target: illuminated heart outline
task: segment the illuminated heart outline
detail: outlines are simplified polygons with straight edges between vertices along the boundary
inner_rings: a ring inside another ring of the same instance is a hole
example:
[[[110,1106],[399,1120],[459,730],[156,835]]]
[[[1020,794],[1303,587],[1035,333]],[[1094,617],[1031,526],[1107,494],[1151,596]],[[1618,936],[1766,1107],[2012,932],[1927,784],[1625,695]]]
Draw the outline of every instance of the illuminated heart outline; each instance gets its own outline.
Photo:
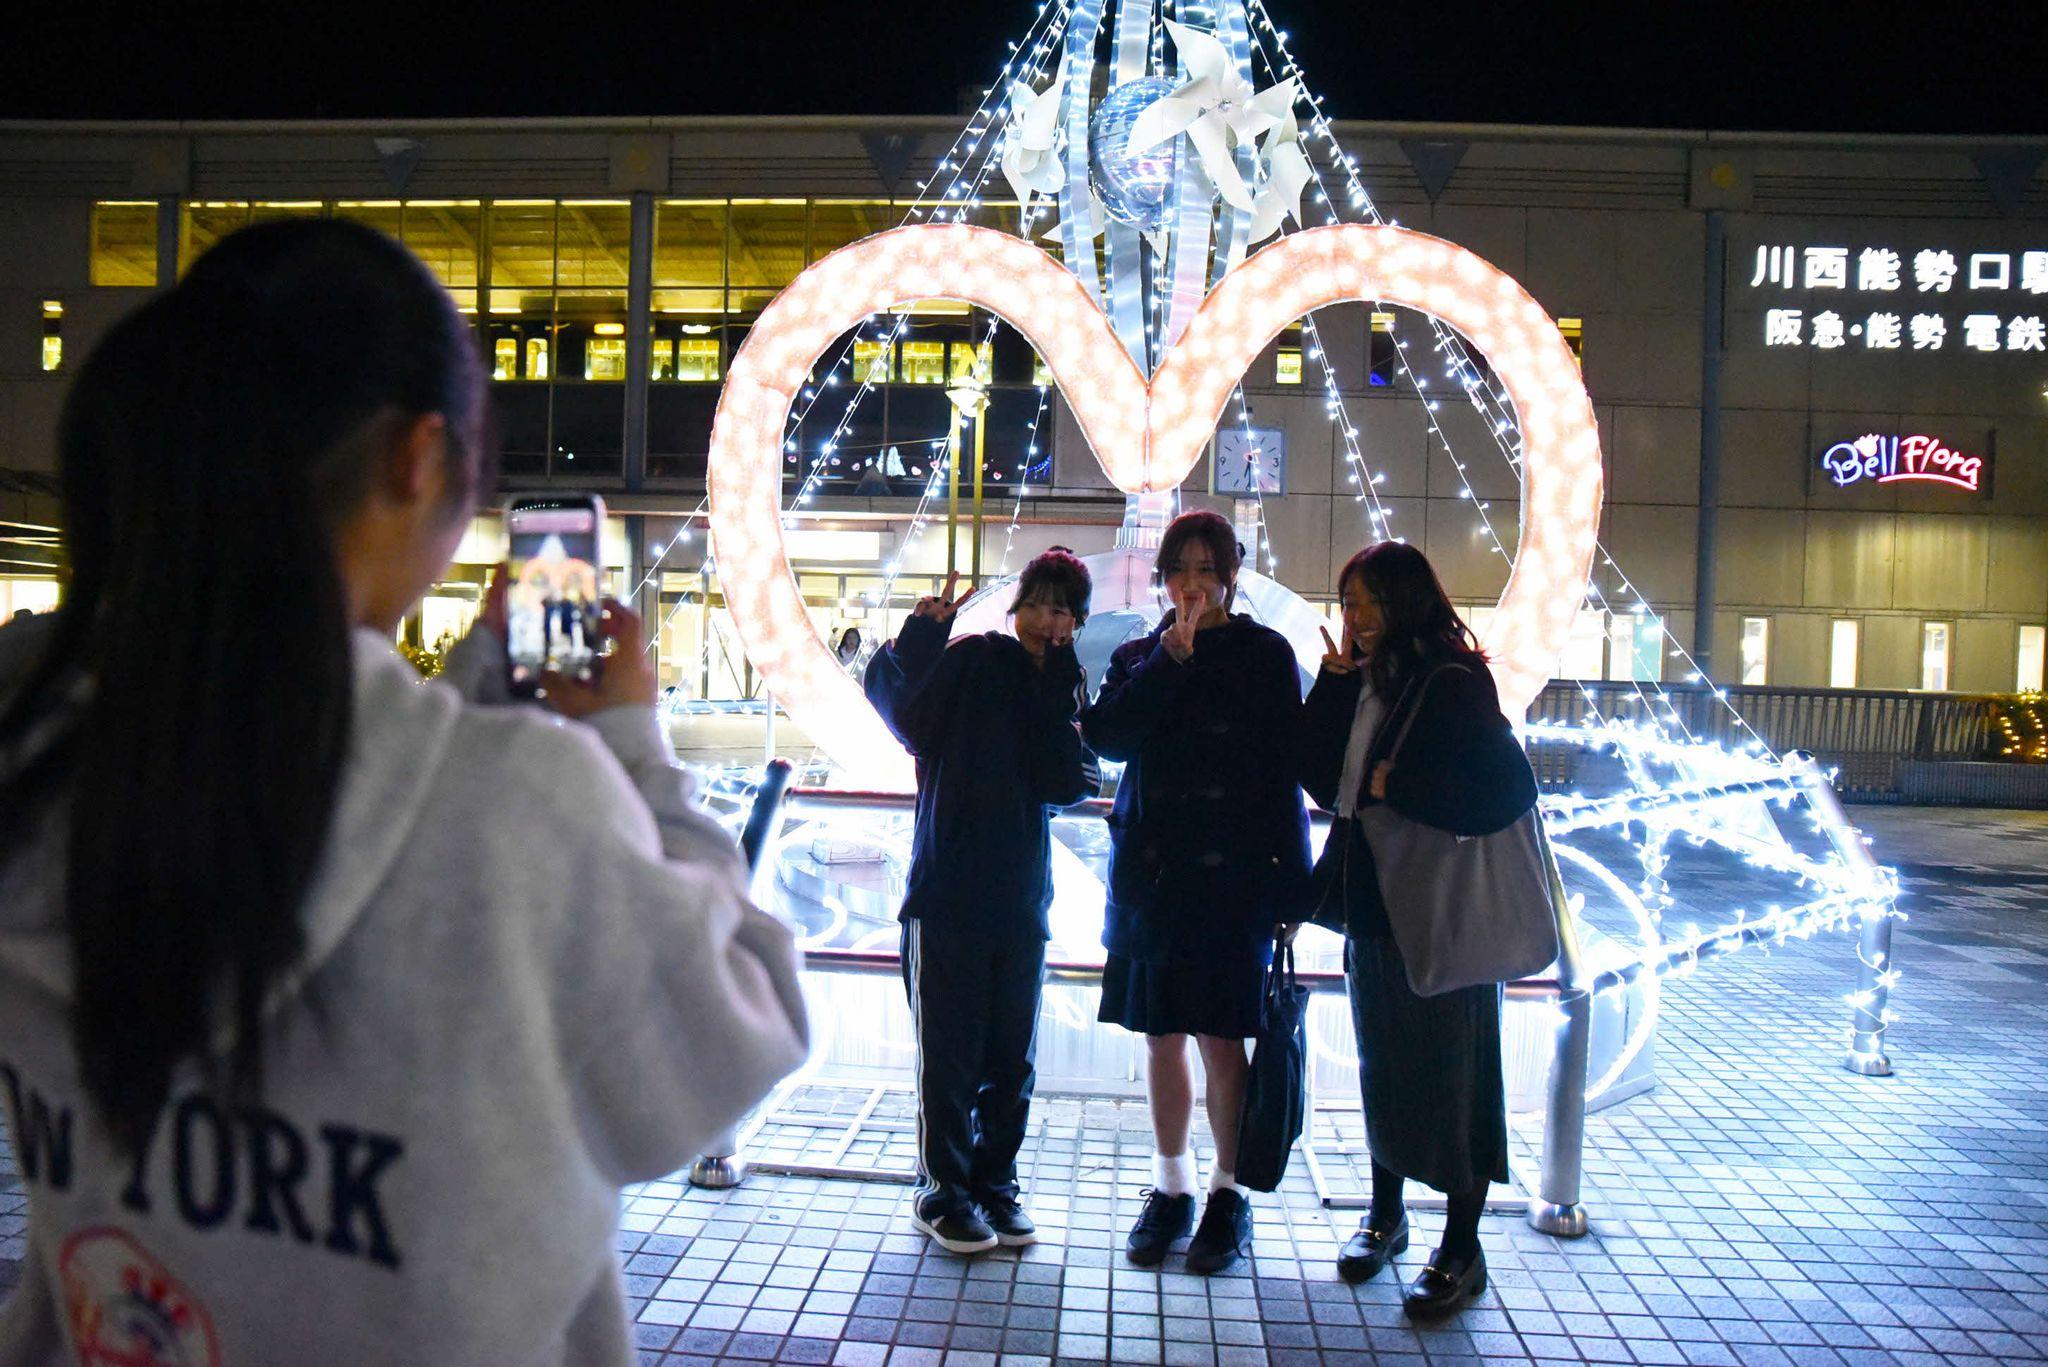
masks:
[[[1513,279],[1473,253],[1436,237],[1390,226],[1341,225],[1296,232],[1251,255],[1209,294],[1149,385],[1084,285],[1042,250],[1013,235],[976,226],[926,224],[889,230],[840,249],[805,270],[765,308],[729,367],[714,424],[708,471],[713,548],[720,577],[749,658],[788,714],[850,773],[911,786],[907,758],[811,621],[785,552],[780,504],[784,433],[792,403],[831,343],[873,315],[916,300],[944,298],[990,309],[1023,334],[1043,357],[1109,478],[1127,493],[1175,488],[1200,459],[1230,394],[1261,350],[1285,328],[1315,309],[1345,301],[1400,305],[1431,314],[1459,332],[1486,358],[1515,407],[1524,440],[1520,543],[1487,641],[1505,710],[1515,714],[1540,692],[1582,602],[1596,544],[1602,477],[1597,426],[1578,366],[1550,317]]]

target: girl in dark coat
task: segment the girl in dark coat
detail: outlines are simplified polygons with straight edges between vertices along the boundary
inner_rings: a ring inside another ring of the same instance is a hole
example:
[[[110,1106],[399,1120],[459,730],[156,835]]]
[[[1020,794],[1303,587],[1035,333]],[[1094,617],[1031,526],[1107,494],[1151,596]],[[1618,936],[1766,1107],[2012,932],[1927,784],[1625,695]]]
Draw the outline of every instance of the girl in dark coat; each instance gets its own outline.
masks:
[[[1204,1274],[1228,1267],[1250,1248],[1251,1216],[1245,1190],[1234,1182],[1239,1118],[1248,1070],[1245,1040],[1258,1032],[1262,977],[1278,923],[1293,919],[1307,867],[1306,816],[1286,759],[1295,744],[1301,687],[1292,649],[1280,634],[1229,612],[1242,553],[1229,522],[1200,510],[1175,519],[1160,545],[1155,569],[1174,606],[1156,631],[1115,650],[1097,700],[1081,714],[1084,738],[1098,754],[1127,762],[1111,816],[1112,852],[1104,943],[1108,951],[1099,1019],[1148,1036],[1147,1081],[1157,1148],[1154,1186],[1126,1247],[1132,1262],[1154,1266],[1193,1223],[1195,1170],[1189,1144],[1193,1093],[1186,1052],[1188,1035],[1198,1040],[1206,1074],[1207,1109],[1217,1152],[1208,1205],[1187,1252],[1187,1269]]]
[[[1410,987],[1355,811],[1383,801],[1411,820],[1462,835],[1487,835],[1507,828],[1535,804],[1537,792],[1530,766],[1501,710],[1487,663],[1420,550],[1388,541],[1355,555],[1339,576],[1346,640],[1332,646],[1303,710],[1301,785],[1337,816],[1316,871],[1319,921],[1341,922],[1359,1054],[1364,1110],[1374,1178],[1371,1210],[1338,1259],[1341,1276],[1359,1282],[1375,1274],[1409,1242],[1402,1190],[1406,1178],[1446,1192],[1449,1204],[1444,1240],[1403,1301],[1410,1315],[1432,1317],[1453,1312],[1485,1288],[1485,1267],[1477,1230],[1490,1182],[1509,1180],[1500,1033],[1502,987],[1493,983],[1419,998]],[[1392,748],[1410,714],[1415,718],[1396,761]]]

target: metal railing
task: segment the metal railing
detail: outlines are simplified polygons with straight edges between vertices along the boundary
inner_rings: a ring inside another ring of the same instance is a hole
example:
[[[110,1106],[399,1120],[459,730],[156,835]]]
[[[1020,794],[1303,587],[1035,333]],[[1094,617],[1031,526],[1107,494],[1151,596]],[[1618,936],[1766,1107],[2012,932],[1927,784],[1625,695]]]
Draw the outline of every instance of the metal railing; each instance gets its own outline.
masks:
[[[1776,753],[1807,752],[1836,773],[1837,790],[1851,798],[1881,798],[1899,793],[1900,765],[1911,762],[1998,762],[2005,759],[1997,722],[2001,710],[2019,704],[2015,696],[1756,686],[1717,687],[1705,684],[1664,684],[1651,687],[1624,681],[1552,681],[1529,709],[1530,722],[1580,724],[1597,713],[1611,720],[1651,722],[1675,717],[1693,737],[1738,747],[1757,735]],[[1550,792],[1571,785],[1581,751],[1570,746],[1531,747],[1540,783]],[[1663,717],[1649,713],[1652,699]]]
[[[1852,998],[1851,1044],[1843,1066],[1862,1075],[1890,1074],[1882,1040],[1891,977],[1891,919],[1888,906],[1875,905],[1867,895],[1837,888],[1817,902],[1663,944],[1623,970],[1592,975],[1585,967],[1576,915],[1546,841],[1546,859],[1561,952],[1554,973],[1504,984],[1507,997],[1551,1001],[1558,1009],[1558,1024],[1546,1086],[1546,1110],[1539,1176],[1527,1206],[1531,1225],[1558,1237],[1576,1237],[1588,1231],[1581,1195],[1594,1000],[1643,973],[1658,975],[1765,940],[1781,940],[1801,921],[1810,929],[1858,918],[1858,991]],[[1702,784],[1655,797],[1572,798],[1554,795],[1541,800],[1548,834],[1626,825],[1654,807],[1689,806],[1762,798],[1804,799],[1821,818],[1835,857],[1874,886],[1888,886],[1863,843],[1848,825],[1823,768],[1809,756],[1795,756],[1768,778]],[[910,806],[909,794],[799,789],[788,793],[786,808],[806,812]],[[900,967],[894,952],[823,948],[806,953],[806,968],[827,972],[894,976]],[[692,1180],[707,1186],[733,1186],[745,1172],[740,1135],[726,1135],[693,1167]],[[782,789],[772,780],[750,820],[749,861],[761,854],[760,836],[780,814]],[[1047,981],[1100,985],[1099,965],[1053,961],[1046,964]],[[1316,992],[1343,993],[1347,987],[1343,973],[1303,972],[1301,982]],[[1107,813],[1109,802],[1095,799],[1066,809],[1071,813]],[[1570,742],[1539,738],[1530,750],[1566,748]],[[1740,836],[1725,832],[1708,838],[1734,841],[1730,848],[1749,854]],[[1315,1162],[1304,1134],[1304,1157]]]

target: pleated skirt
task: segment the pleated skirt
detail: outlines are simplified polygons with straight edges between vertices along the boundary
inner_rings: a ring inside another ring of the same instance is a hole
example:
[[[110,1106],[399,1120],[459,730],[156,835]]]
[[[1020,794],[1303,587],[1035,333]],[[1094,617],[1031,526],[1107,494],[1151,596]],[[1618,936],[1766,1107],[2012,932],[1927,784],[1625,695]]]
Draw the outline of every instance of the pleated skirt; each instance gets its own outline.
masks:
[[[1361,936],[1347,939],[1346,968],[1360,1060],[1361,1089],[1368,1141],[1373,1160],[1403,1176],[1445,1193],[1465,1192],[1482,1182],[1509,1181],[1505,1098],[1501,1051],[1502,988],[1499,984],[1481,985],[1424,998],[1411,990],[1397,945],[1391,937]]]

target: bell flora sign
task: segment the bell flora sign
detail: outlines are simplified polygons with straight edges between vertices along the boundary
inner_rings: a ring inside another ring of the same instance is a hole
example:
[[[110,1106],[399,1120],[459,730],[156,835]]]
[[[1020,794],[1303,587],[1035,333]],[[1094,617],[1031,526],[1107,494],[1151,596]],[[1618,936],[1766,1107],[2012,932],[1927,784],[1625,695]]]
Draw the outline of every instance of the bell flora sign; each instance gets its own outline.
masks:
[[[1805,297],[1765,311],[1764,346],[1832,350],[2002,353],[2048,351],[2048,251],[1961,253],[1942,247],[1899,250],[1889,246],[1793,245],[1757,245],[1747,288],[1760,293],[1797,293]]]
[[[1880,484],[1926,482],[1947,485],[1973,493],[1980,492],[1981,480],[1987,468],[1987,458],[1955,450],[1934,437],[1923,434],[1884,436],[1869,434],[1830,446],[1821,456],[1821,466],[1839,488],[1867,480]]]

